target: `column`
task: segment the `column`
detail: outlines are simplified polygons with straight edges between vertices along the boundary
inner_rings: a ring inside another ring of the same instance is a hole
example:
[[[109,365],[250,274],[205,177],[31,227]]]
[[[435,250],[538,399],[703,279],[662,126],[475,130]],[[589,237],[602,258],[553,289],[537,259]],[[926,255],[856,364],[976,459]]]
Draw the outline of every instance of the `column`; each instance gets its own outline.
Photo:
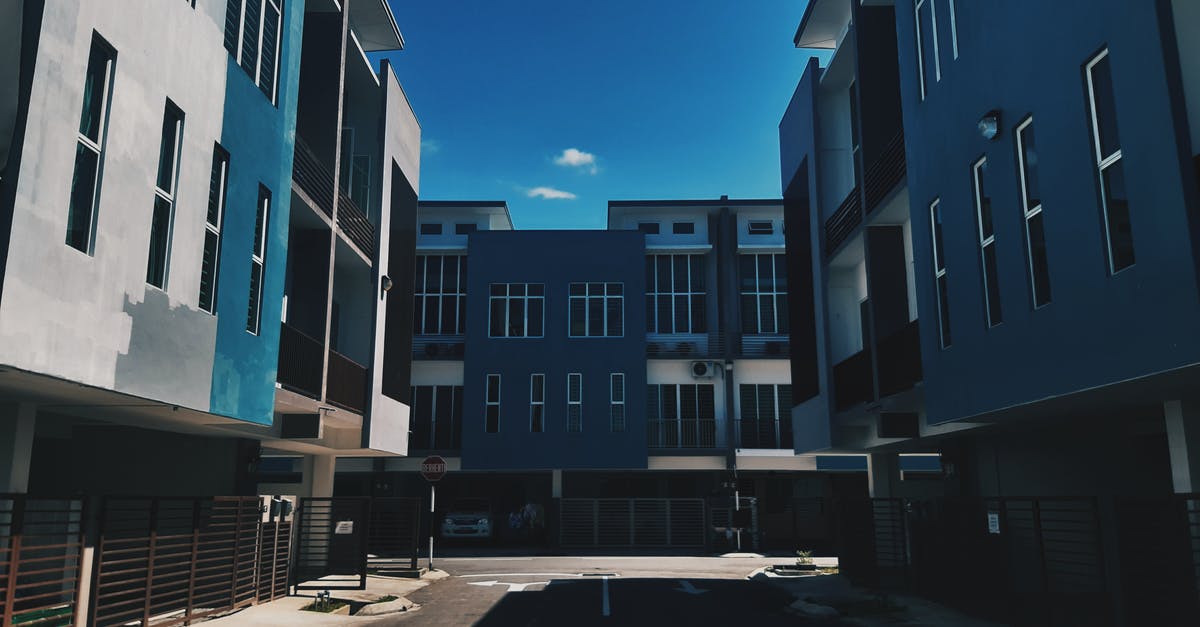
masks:
[[[899,479],[899,471],[898,456],[894,453],[873,453],[867,456],[868,488],[870,498],[884,498],[896,496]]]
[[[0,406],[0,493],[24,493],[28,491],[29,476],[36,419],[36,408],[34,404],[22,402]]]
[[[336,466],[336,457],[332,455],[315,455],[306,457],[305,474],[308,475],[310,491],[309,495],[313,497],[333,497],[334,481]]]

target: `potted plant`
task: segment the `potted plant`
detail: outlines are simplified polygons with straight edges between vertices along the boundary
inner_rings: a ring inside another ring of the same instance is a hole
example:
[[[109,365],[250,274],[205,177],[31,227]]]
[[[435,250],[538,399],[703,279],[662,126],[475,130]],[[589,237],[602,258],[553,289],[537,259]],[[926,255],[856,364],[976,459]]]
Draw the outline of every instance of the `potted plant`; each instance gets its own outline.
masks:
[[[813,571],[817,568],[812,558],[813,550],[797,550],[796,553],[797,557],[795,567],[796,570],[805,571]]]

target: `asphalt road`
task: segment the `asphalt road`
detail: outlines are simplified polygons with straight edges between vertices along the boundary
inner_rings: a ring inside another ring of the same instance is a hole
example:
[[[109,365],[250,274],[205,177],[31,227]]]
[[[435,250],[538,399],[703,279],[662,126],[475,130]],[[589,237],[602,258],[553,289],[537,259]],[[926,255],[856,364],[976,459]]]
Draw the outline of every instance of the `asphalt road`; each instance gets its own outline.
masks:
[[[767,583],[745,579],[755,569],[781,560],[773,559],[672,557],[534,557],[530,558],[467,558],[445,559],[435,565],[452,575],[409,595],[422,609],[379,624],[400,625],[560,626],[613,625],[736,625],[752,622],[756,625],[795,625],[805,621],[783,611],[792,600],[788,594]]]

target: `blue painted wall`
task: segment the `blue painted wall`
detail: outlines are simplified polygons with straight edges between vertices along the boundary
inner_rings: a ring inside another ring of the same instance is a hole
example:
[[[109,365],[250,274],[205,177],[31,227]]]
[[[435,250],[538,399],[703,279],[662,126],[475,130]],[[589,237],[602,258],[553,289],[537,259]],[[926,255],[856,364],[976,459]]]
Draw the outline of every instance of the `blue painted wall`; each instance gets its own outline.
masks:
[[[634,231],[495,231],[470,234],[466,348],[465,352],[462,463],[464,469],[537,469],[646,468],[648,458],[645,413],[646,377],[645,336],[645,269],[644,234]],[[568,287],[570,282],[624,282],[625,335],[621,338],[568,338]],[[540,339],[489,339],[489,287],[490,283],[545,283],[545,336]],[[616,371],[626,375],[626,431],[611,433],[609,421],[609,376]],[[583,374],[583,433],[566,433],[567,373]],[[500,433],[484,433],[486,374],[501,374]],[[545,432],[530,433],[530,374],[546,374]]]
[[[945,0],[938,0],[942,77],[920,102],[912,0],[901,0],[896,13],[928,422],[938,423],[1143,376],[1200,361],[1200,299],[1197,292],[1196,244],[1189,230],[1188,203],[1195,203],[1195,181],[1180,153],[1188,132],[1173,116],[1173,98],[1183,97],[1165,67],[1157,1],[1099,0],[1087,3],[1017,0],[1001,3],[956,2],[960,58],[952,59]],[[1109,47],[1137,264],[1115,275],[1109,274],[1083,67],[1105,44]],[[1013,129],[1029,114],[1034,115],[1053,301],[1036,311],[1031,303]],[[987,154],[998,254],[1004,323],[989,330],[986,325],[970,165]],[[944,351],[939,348],[928,205],[936,196],[942,199],[953,345]],[[1001,110],[1001,135],[989,143],[975,128],[980,117],[992,108]]]
[[[295,134],[304,0],[292,0],[284,6],[277,102],[274,106],[231,56],[227,56],[227,75],[224,121],[221,143],[230,154],[230,171],[226,213],[223,223],[217,299],[217,332],[210,411],[258,424],[272,424],[284,277],[286,268],[288,223],[291,198],[290,185]],[[251,261],[259,184],[271,189],[272,203],[270,208],[260,331],[257,336],[246,331]]]

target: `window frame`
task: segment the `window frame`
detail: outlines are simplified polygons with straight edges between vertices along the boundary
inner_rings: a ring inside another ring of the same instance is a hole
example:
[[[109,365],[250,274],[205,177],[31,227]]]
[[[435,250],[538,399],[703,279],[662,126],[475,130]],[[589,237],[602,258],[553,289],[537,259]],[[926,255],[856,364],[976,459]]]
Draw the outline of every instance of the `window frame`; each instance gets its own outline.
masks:
[[[583,377],[581,373],[576,372],[567,374],[567,408],[566,433],[583,433],[583,414],[582,410],[583,400]],[[573,382],[578,388],[573,394]],[[574,396],[575,400],[571,400]]]
[[[489,287],[488,302],[488,338],[493,339],[541,339],[545,337],[546,322],[545,315],[545,283],[490,283]],[[511,327],[509,320],[511,312],[510,301],[520,299],[524,301],[523,335],[512,335],[508,334]],[[493,302],[499,299],[505,301],[505,319],[504,323],[505,335],[492,335],[492,326]],[[541,334],[531,335],[529,331],[529,320],[530,302],[534,299],[538,300],[538,305],[541,310],[542,316]],[[519,295],[510,294],[514,285],[524,286],[524,295]],[[542,294],[538,295],[529,295],[529,287],[535,285],[541,287]],[[498,286],[505,286],[505,295],[495,295],[491,292]]]
[[[761,236],[774,234],[774,222],[771,220],[747,220],[747,234]],[[760,228],[756,231],[756,225]],[[765,230],[763,229],[763,225],[765,225]]]
[[[647,329],[649,334],[676,335],[694,335],[708,333],[710,325],[707,314],[708,298],[707,275],[702,280],[706,288],[700,291],[693,290],[696,283],[692,275],[693,266],[692,262],[693,258],[697,259],[702,272],[708,273],[707,254],[703,253],[653,253],[646,255],[647,260],[654,260],[653,285],[647,285],[646,298],[654,298],[653,316],[648,316]],[[674,261],[675,257],[685,257],[688,272],[686,291],[677,291],[675,287]],[[675,300],[679,297],[686,297],[688,304],[688,330],[682,331],[675,328],[674,321],[677,316]],[[662,331],[658,316],[659,311],[658,300],[665,297],[670,299],[671,323],[671,331]],[[671,283],[667,291],[663,291],[658,284],[658,263],[661,258],[669,258]],[[695,297],[699,296],[704,314],[704,330],[698,330],[690,301]]]
[[[423,270],[423,274],[414,277],[414,336],[453,336],[464,335],[466,330],[466,269],[467,254],[417,253],[417,270]],[[430,260],[437,258],[440,264],[438,291],[432,292],[427,291],[427,282]],[[447,291],[446,257],[457,257],[455,273],[457,287],[455,292]],[[427,304],[430,298],[438,298],[438,311],[434,327],[438,332],[430,332],[431,324],[426,320]],[[449,331],[442,325],[447,300],[451,300],[455,309],[455,328]]]
[[[637,230],[646,235],[657,235],[661,234],[661,223],[656,221],[637,222]]]
[[[155,206],[152,206],[151,219],[151,230],[147,262],[146,283],[162,291],[166,291],[169,278],[179,174],[182,151],[185,115],[183,111],[168,98],[164,107],[163,122],[163,131],[167,129],[168,122],[174,122],[171,139],[173,143],[168,152],[166,144],[168,138],[165,133],[160,139],[159,164],[155,171],[154,190]],[[159,201],[165,202],[167,208],[161,253],[161,272],[156,276],[152,274],[154,266],[154,241],[155,237],[154,216]],[[167,175],[167,182],[172,186],[168,191],[159,185],[163,168],[162,155],[169,155],[171,159],[171,170]]]
[[[197,302],[200,309],[210,314],[215,315],[217,307],[223,223],[226,211],[227,205],[230,159],[229,153],[218,143],[214,143],[213,166],[211,170],[215,173],[220,167],[218,190],[210,190],[210,205],[213,200],[212,195],[216,193],[216,223],[210,221],[208,211],[205,215],[205,240],[202,245],[206,250],[208,234],[212,234],[215,239],[215,248],[212,255],[212,263],[209,294],[210,303],[205,307],[203,288],[203,280],[204,270],[202,257],[201,278],[201,286]]]
[[[530,376],[530,433],[541,433],[545,432],[545,373],[532,373]],[[535,429],[535,423],[534,419],[535,409],[541,410],[539,418],[539,423]],[[540,398],[534,393],[538,388],[534,385],[537,380],[541,381],[540,392]]]
[[[679,221],[677,222],[672,222],[672,235],[696,235],[696,223],[693,221]]]
[[[983,283],[984,307],[986,325],[991,328],[1003,323],[1003,312],[998,279],[998,263],[995,228],[995,217],[991,212],[989,200],[987,220],[990,234],[985,232],[984,198],[988,198],[983,176],[989,160],[986,155],[979,158],[972,166],[973,197],[976,210],[976,221],[978,242],[980,253],[981,275]],[[989,248],[991,253],[996,268],[989,268],[988,258]],[[995,310],[993,314],[993,288],[995,292]]]
[[[1104,227],[1106,254],[1110,276],[1114,275],[1136,264],[1136,254],[1130,249],[1131,258],[1128,264],[1117,269],[1115,257],[1107,189],[1104,173],[1113,166],[1123,167],[1123,150],[1118,136],[1116,151],[1104,156],[1100,127],[1100,113],[1098,109],[1095,88],[1094,69],[1104,59],[1109,58],[1109,82],[1113,83],[1114,107],[1111,115],[1116,116],[1115,103],[1116,91],[1111,69],[1110,49],[1106,46],[1093,55],[1085,65],[1085,72],[1089,118],[1092,136],[1092,147],[1096,165],[1100,199],[1101,216]],[[1132,225],[1132,216],[1129,217]],[[1132,239],[1132,226],[1130,236]]]
[[[568,284],[568,322],[567,329],[569,338],[624,338],[625,332],[624,282],[598,282],[572,282]],[[592,299],[600,299],[603,313],[602,322],[602,333],[598,335],[590,333],[590,323],[591,303]],[[619,334],[609,334],[609,307],[610,301],[615,301],[619,304],[620,310],[621,326]],[[584,314],[583,325],[584,333],[580,335],[574,333],[574,305],[578,301],[583,301],[583,310]],[[598,295],[589,294],[591,285],[602,285],[602,294]],[[572,293],[576,286],[582,286],[584,290],[584,295],[576,295]],[[620,294],[614,295],[609,293],[613,286],[620,286]]]
[[[914,13],[920,92],[920,100],[924,101],[928,95],[926,87],[926,69],[924,65],[924,39],[922,33],[920,11],[927,2],[930,8],[935,82],[940,82],[941,76],[936,10],[936,0],[917,0],[914,6]]]
[[[84,72],[84,101],[81,106],[79,127],[76,131],[76,155],[82,147],[95,155],[95,172],[90,181],[91,193],[87,207],[86,232],[83,238],[83,248],[76,246],[71,237],[76,208],[73,203],[77,181],[78,155],[73,167],[67,216],[67,230],[64,241],[68,246],[89,256],[94,256],[101,186],[103,175],[105,152],[110,115],[117,54],[115,48],[97,32],[93,30],[91,43],[88,50],[88,62]],[[82,130],[84,116],[89,104],[86,100],[87,82],[92,73],[92,60],[94,54],[103,59],[103,76],[99,90],[100,106],[95,141]]]
[[[434,236],[444,235],[444,225],[439,222],[424,222],[419,225],[419,235]]]
[[[252,242],[251,261],[250,290],[247,314],[247,324],[246,331],[257,336],[261,331],[263,296],[265,277],[265,262],[269,237],[270,213],[272,198],[270,190],[260,183],[259,192],[256,208],[256,225],[261,221],[262,227],[257,240]],[[259,277],[258,285],[256,290],[253,280],[256,270]]]
[[[741,331],[743,335],[790,335],[790,326],[786,331],[782,330],[789,322],[788,317],[780,314],[780,299],[783,299],[786,307],[787,291],[779,289],[778,272],[781,266],[786,270],[786,253],[738,253],[739,267],[738,285],[739,291],[739,310],[742,316]],[[770,257],[772,266],[771,291],[765,292],[759,290],[760,257]],[[741,267],[741,258],[754,257],[754,289],[749,291],[743,290],[743,279],[740,275]],[[762,296],[772,297],[772,311],[774,331],[764,331],[762,323]],[[747,313],[744,309],[745,297],[754,297],[754,325],[757,331],[753,332],[746,331]]]
[[[1034,115],[1028,115],[1014,130],[1024,234],[1025,233],[1026,255],[1030,281],[1030,294],[1034,311],[1052,302],[1052,292],[1049,282],[1048,258],[1047,262],[1045,294],[1040,293],[1038,282],[1038,272],[1034,265],[1034,243],[1030,223],[1040,215],[1043,219],[1042,249],[1045,255],[1044,226],[1044,202],[1039,191],[1036,205],[1031,207],[1028,180],[1028,173],[1030,166],[1026,158],[1026,143],[1024,132],[1028,129],[1033,132]],[[1032,168],[1038,168],[1041,164],[1034,164]],[[1038,185],[1040,189],[1040,177]]]
[[[627,395],[626,378],[624,373],[610,373],[610,432],[617,433],[624,433],[627,429],[627,420],[626,397]],[[619,428],[618,427],[617,407],[620,407]],[[618,391],[617,382],[620,381],[620,398],[618,399]]]
[[[225,42],[225,48],[233,57],[235,62],[268,99],[274,105],[278,105],[278,89],[283,33],[283,0],[226,0],[226,14],[235,2],[239,12],[236,42],[232,42],[233,48],[228,47],[231,42]],[[265,31],[265,23],[266,9],[270,5],[276,12],[274,61],[272,70],[271,85],[269,93],[263,82],[262,72],[263,68],[263,42]],[[247,7],[251,2],[258,3],[258,25],[257,32],[252,34],[254,55],[253,70],[245,66],[242,61],[247,43],[246,22]]]
[[[944,239],[939,226],[941,212],[940,207],[940,198],[935,198],[929,205],[931,232],[931,245],[933,261],[935,296],[938,313],[939,346],[943,351],[952,345],[952,340],[948,307],[948,272],[945,257]]]
[[[500,374],[486,374],[484,393],[485,399],[484,434],[496,434],[501,432],[500,423],[502,391],[502,380]],[[495,407],[495,430],[488,431],[488,415],[492,407]],[[494,378],[496,382],[496,399],[491,399],[491,382]]]

